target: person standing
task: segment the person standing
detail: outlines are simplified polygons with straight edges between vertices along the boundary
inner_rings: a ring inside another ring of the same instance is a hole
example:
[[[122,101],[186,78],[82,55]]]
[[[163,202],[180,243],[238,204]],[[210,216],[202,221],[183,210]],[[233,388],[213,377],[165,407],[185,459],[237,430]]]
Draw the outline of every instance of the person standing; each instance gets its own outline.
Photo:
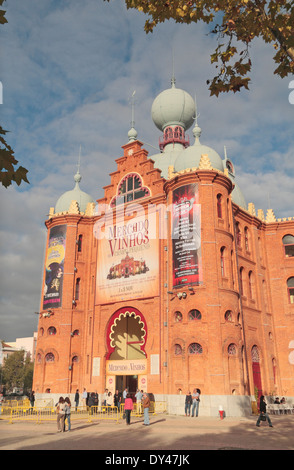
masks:
[[[118,409],[119,412],[122,396],[121,398],[121,394],[117,389],[114,396],[114,407],[115,405]]]
[[[128,390],[126,387],[123,392],[123,401],[124,403],[127,396],[128,392]]]
[[[259,408],[260,410],[260,414],[256,423],[256,427],[260,427],[260,421],[263,420],[263,421],[266,420],[268,421],[270,427],[273,427],[269,416],[267,412],[266,413],[266,409],[267,403],[266,405],[265,399],[263,395],[261,395],[260,400],[260,404]]]
[[[31,410],[31,414],[33,411],[35,400],[35,392],[33,391],[31,391],[29,399],[30,400],[30,404],[32,409]]]
[[[58,402],[56,406],[57,412],[57,424],[58,432],[63,432],[64,430],[65,409],[65,401],[63,397],[60,397]]]
[[[79,389],[76,389],[74,400],[75,402],[75,410],[76,412],[79,404]]]
[[[86,388],[84,388],[82,395],[82,406],[85,407],[87,406],[87,399],[88,397]]]
[[[137,412],[140,413],[141,413],[141,406],[142,394],[143,396],[142,391],[141,392],[138,388],[137,391],[135,395],[137,406]]]
[[[150,400],[147,394],[145,393],[143,393],[142,400],[141,402],[144,410],[144,425],[147,426],[150,424],[149,419],[149,414]]]
[[[192,412],[191,416],[194,417],[194,413],[196,410],[196,412],[195,416],[198,417],[199,406],[200,398],[200,390],[198,387],[196,390],[196,387],[193,391],[192,398]]]
[[[130,395],[131,394],[127,394],[127,395],[125,399],[125,406],[126,424],[129,425],[130,425],[131,412],[133,409],[133,402]]]
[[[71,403],[69,398],[67,396],[65,399],[65,412],[64,429],[65,432],[65,420],[67,421],[68,431],[72,430],[71,429],[71,422],[70,418],[71,414]]]
[[[189,391],[186,396],[185,401],[185,416],[190,416],[190,412],[192,403],[192,399],[191,392]]]
[[[103,395],[103,406],[107,406],[108,393],[108,389],[105,389],[105,391]]]

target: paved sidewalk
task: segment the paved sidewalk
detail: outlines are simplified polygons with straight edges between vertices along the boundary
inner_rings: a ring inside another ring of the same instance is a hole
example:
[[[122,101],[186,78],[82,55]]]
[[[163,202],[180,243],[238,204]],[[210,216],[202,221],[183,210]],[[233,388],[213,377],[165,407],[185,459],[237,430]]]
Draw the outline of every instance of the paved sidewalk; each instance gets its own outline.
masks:
[[[36,424],[32,422],[16,422],[11,424],[0,418],[0,450],[105,450],[104,455],[112,456],[114,451],[138,451],[142,450],[153,451],[167,451],[174,454],[178,451],[209,450],[294,450],[294,415],[272,416],[273,428],[262,422],[260,428],[256,427],[256,417],[242,418],[226,418],[222,421],[217,417],[201,417],[195,418],[163,415],[151,416],[149,427],[143,426],[143,418],[131,418],[131,425],[127,427],[123,419],[118,423],[101,421],[90,423],[86,421],[73,421],[71,432],[57,433],[57,427],[55,422]]]

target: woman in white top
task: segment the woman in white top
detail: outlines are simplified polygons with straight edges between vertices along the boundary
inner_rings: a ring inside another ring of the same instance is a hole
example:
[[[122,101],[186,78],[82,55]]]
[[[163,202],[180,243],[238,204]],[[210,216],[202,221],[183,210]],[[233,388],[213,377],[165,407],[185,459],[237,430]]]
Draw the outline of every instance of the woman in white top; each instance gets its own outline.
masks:
[[[65,411],[65,401],[63,397],[60,397],[58,402],[56,406],[57,410],[57,424],[58,432],[63,432],[64,430]]]
[[[113,406],[113,397],[111,392],[109,392],[107,398],[107,406]]]

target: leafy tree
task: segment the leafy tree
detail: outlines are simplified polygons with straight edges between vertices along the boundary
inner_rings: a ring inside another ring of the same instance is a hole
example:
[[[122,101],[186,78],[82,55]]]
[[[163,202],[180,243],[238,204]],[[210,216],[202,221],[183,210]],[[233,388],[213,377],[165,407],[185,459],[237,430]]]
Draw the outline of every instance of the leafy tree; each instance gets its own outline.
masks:
[[[14,158],[14,153],[12,149],[7,143],[4,137],[7,132],[0,125],[0,183],[6,188],[14,182],[19,186],[23,180],[28,183],[27,174],[28,170],[21,166],[17,168],[15,166],[19,162]],[[0,24],[4,25],[7,21],[4,10],[0,10]],[[2,6],[5,0],[0,0],[0,6]]]
[[[250,59],[249,48],[253,40],[258,37],[262,38],[265,43],[271,43],[274,50],[274,55],[273,59],[277,66],[274,72],[282,78],[294,72],[294,2],[283,0],[214,0],[125,0],[127,8],[133,8],[145,13],[150,17],[145,24],[146,33],[152,32],[156,25],[170,19],[174,19],[178,23],[184,23],[188,24],[202,22],[213,25],[211,32],[217,39],[217,46],[211,57],[211,63],[215,64],[217,71],[216,76],[212,79],[207,81],[211,94],[218,96],[220,92],[239,91],[243,88],[247,89],[250,79],[248,75],[251,70],[252,64]]]
[[[5,359],[4,364],[2,368],[2,380],[3,384],[5,384],[7,389],[14,387],[24,388],[22,387],[31,388],[32,384],[32,379],[33,363],[30,362],[30,358],[25,355],[25,350],[20,350],[22,351],[17,351],[10,355]]]

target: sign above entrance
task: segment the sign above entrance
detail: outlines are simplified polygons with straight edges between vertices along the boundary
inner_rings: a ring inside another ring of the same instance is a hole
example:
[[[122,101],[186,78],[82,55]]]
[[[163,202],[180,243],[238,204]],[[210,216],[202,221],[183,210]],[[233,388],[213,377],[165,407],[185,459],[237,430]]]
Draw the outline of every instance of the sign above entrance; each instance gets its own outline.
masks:
[[[147,359],[141,360],[112,360],[106,361],[106,375],[138,375],[147,373]]]

